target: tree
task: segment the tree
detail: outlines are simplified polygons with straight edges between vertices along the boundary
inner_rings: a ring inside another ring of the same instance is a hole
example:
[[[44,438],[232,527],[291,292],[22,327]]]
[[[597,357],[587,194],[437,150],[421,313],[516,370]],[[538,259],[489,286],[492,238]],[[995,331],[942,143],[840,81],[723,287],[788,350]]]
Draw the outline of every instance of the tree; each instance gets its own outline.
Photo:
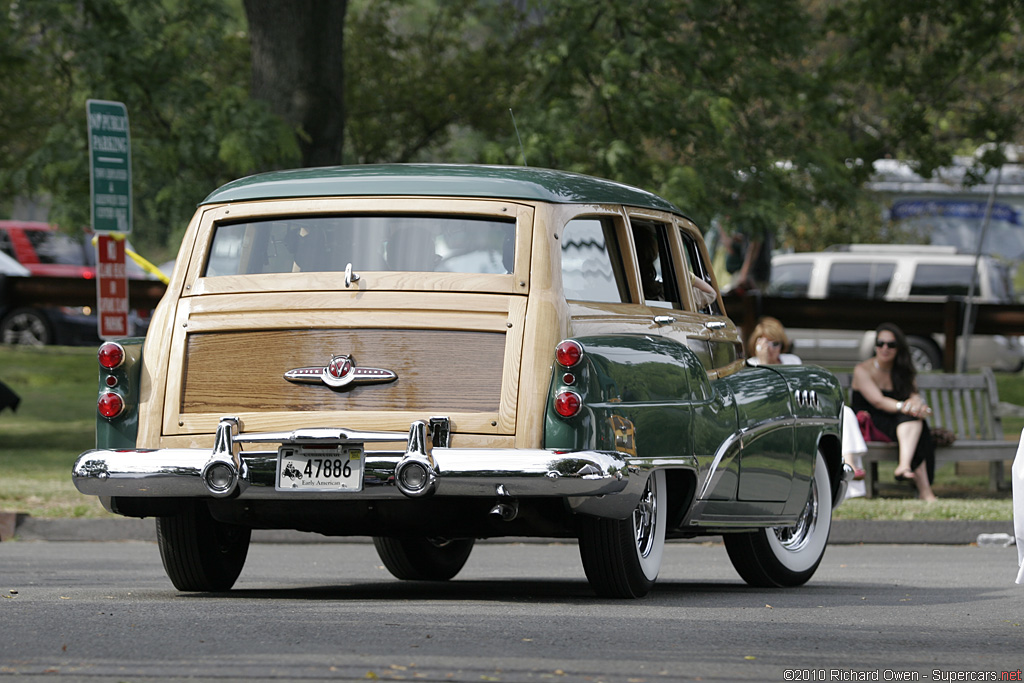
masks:
[[[252,96],[267,103],[272,111],[297,129],[303,167],[341,164],[345,116],[343,43],[348,0],[245,0],[244,5],[248,22],[251,50]]]
[[[527,134],[527,152],[532,162],[575,169],[650,187],[676,202],[705,226],[715,215],[788,236],[791,228],[831,222],[831,229],[848,228],[864,215],[861,188],[877,158],[896,157],[917,161],[923,173],[949,162],[953,153],[986,141],[1015,142],[1021,138],[1021,2],[1013,0],[986,0],[978,3],[938,0],[893,3],[888,0],[848,0],[838,3],[815,0],[681,0],[605,0],[541,2],[544,39],[532,49],[532,69],[517,93],[516,109]],[[495,158],[516,159],[511,139]],[[879,229],[873,220],[864,237]]]
[[[530,77],[518,92],[529,157],[535,163],[572,168],[649,187],[672,199],[706,226],[712,217],[725,215],[763,231],[788,222],[796,206],[810,205],[824,197],[845,201],[855,185],[855,171],[843,163],[851,148],[844,138],[835,134],[837,111],[828,101],[829,83],[803,65],[816,28],[798,0],[702,2],[698,0],[605,1],[565,0],[548,7],[543,19],[547,38],[534,52]]]
[[[350,6],[346,36],[345,60],[351,74],[346,90],[349,114],[345,163],[432,161],[481,161],[483,148],[514,133],[508,110],[513,101],[513,91],[524,77],[535,29],[526,24],[515,5],[507,2],[481,2],[477,0],[354,0]]]
[[[826,12],[826,26],[837,39],[833,45],[838,81],[835,96],[846,104],[846,130],[855,143],[858,157],[868,160],[889,157],[913,160],[926,177],[938,166],[948,165],[954,153],[972,152],[981,144],[1020,142],[1024,123],[1024,83],[1021,76],[1024,59],[1022,25],[1024,6],[1019,0],[980,0],[972,2],[909,0],[900,3],[886,0],[850,0]],[[997,154],[982,161],[990,165],[1004,162]]]
[[[0,114],[0,189],[6,194],[48,194],[60,223],[80,227],[88,218],[84,101],[89,97],[124,101],[130,115],[135,176],[136,241],[160,242],[183,228],[197,201],[224,180],[283,166],[406,161],[523,162],[595,174],[653,189],[675,202],[703,225],[721,217],[807,245],[829,230],[873,240],[879,226],[865,227],[862,185],[878,157],[914,160],[925,173],[983,142],[1022,142],[1021,0],[907,0],[545,0],[165,0],[154,4],[119,0],[0,0]],[[523,142],[522,150],[508,110],[514,110]],[[981,163],[998,163],[998,152]]]
[[[89,224],[89,178],[84,102],[89,98],[122,101],[127,105],[131,130],[135,220],[133,242],[152,250],[176,244],[197,204],[217,185],[287,159],[299,160],[293,132],[261,103],[250,98],[247,86],[238,82],[238,73],[249,73],[248,47],[240,18],[221,0],[179,0],[157,3],[135,3],[124,0],[37,0],[4,3],[0,32],[11,39],[3,48],[17,59],[3,61],[3,100],[30,113],[11,117],[16,130],[5,131],[0,187],[5,195],[45,196],[52,206],[50,219],[71,232]]]

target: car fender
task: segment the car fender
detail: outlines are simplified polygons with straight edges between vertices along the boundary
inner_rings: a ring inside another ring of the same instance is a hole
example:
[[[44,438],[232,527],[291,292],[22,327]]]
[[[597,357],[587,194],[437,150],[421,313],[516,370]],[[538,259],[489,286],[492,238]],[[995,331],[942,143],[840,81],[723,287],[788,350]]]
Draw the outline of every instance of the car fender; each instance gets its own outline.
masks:
[[[139,402],[144,338],[134,337],[115,341],[124,349],[124,361],[113,370],[99,366],[99,387],[98,398],[104,394],[111,392],[118,394],[124,402],[124,411],[115,418],[107,418],[97,412],[96,435],[96,448],[118,449],[136,447],[139,418]]]
[[[796,477],[809,481],[813,476],[814,454],[820,450],[828,468],[833,491],[833,505],[838,505],[842,497],[838,496],[843,478],[842,440],[841,433],[842,428],[843,392],[838,380],[830,371],[815,365],[767,365],[786,380],[793,398],[793,414],[795,419],[794,452],[802,456],[797,465]],[[795,506],[803,503],[795,499],[791,504]]]
[[[704,374],[704,369],[692,351],[669,339],[648,335],[623,334],[574,338],[584,350],[580,363],[569,368],[556,365],[552,373],[548,395],[544,439],[545,447],[572,450],[590,449],[616,451],[643,459],[666,459],[664,464],[680,464],[694,469],[692,403],[702,390],[694,385],[694,373]],[[574,392],[580,397],[581,407],[576,416],[564,417],[555,410],[556,397],[563,392]],[[727,411],[724,416],[735,425],[735,414]]]

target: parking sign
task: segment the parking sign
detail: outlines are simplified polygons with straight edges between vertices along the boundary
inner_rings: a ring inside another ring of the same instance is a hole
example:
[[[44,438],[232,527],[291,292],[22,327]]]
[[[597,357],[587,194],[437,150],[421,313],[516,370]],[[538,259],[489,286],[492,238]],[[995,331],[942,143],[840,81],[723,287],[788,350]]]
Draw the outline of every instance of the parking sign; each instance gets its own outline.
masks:
[[[127,110],[123,103],[97,100],[87,100],[88,135],[89,141],[92,228],[96,232],[113,232],[125,234],[131,232],[132,222],[131,171],[130,141]]]

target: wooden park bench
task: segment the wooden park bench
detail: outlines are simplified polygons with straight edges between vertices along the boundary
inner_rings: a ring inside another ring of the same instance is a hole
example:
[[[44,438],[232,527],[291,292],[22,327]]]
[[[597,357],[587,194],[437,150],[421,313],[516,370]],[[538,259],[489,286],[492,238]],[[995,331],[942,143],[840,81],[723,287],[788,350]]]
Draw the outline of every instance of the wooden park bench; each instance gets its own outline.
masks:
[[[998,408],[999,402],[997,386],[991,369],[984,368],[978,374],[918,374],[917,379],[918,390],[934,412],[928,421],[931,426],[944,428],[956,433],[956,441],[951,446],[937,446],[936,451],[936,463],[982,461],[989,463],[989,490],[993,492],[1007,487],[1004,463],[1014,459],[1018,443],[1005,440]],[[867,498],[878,494],[878,461],[898,461],[896,442],[868,442],[868,452],[861,455],[864,466]],[[845,390],[848,403],[851,395],[852,373],[837,373],[836,376]]]

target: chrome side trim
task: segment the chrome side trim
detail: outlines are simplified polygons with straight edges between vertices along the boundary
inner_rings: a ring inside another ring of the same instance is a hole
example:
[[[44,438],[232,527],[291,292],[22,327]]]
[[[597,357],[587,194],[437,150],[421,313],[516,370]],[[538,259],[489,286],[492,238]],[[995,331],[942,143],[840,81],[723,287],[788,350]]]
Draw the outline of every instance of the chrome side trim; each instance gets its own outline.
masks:
[[[708,470],[708,476],[703,484],[697,494],[696,499],[700,500],[705,499],[721,478],[722,474],[719,467],[726,454],[735,448],[742,448],[742,440],[744,435],[751,430],[748,429],[742,429],[723,441],[715,452],[712,462]]]
[[[854,468],[847,463],[844,462],[841,469],[841,474],[835,496],[832,502],[832,508],[835,509],[845,498],[850,482],[853,481],[854,473]]]
[[[709,493],[723,476],[718,466],[731,449],[738,447],[742,450],[744,440],[751,435],[764,430],[799,426],[797,425],[826,427],[834,425],[841,428],[840,418],[816,417],[792,417],[785,420],[771,420],[742,428],[721,443],[715,452],[707,476],[696,497],[699,500],[706,499]]]

